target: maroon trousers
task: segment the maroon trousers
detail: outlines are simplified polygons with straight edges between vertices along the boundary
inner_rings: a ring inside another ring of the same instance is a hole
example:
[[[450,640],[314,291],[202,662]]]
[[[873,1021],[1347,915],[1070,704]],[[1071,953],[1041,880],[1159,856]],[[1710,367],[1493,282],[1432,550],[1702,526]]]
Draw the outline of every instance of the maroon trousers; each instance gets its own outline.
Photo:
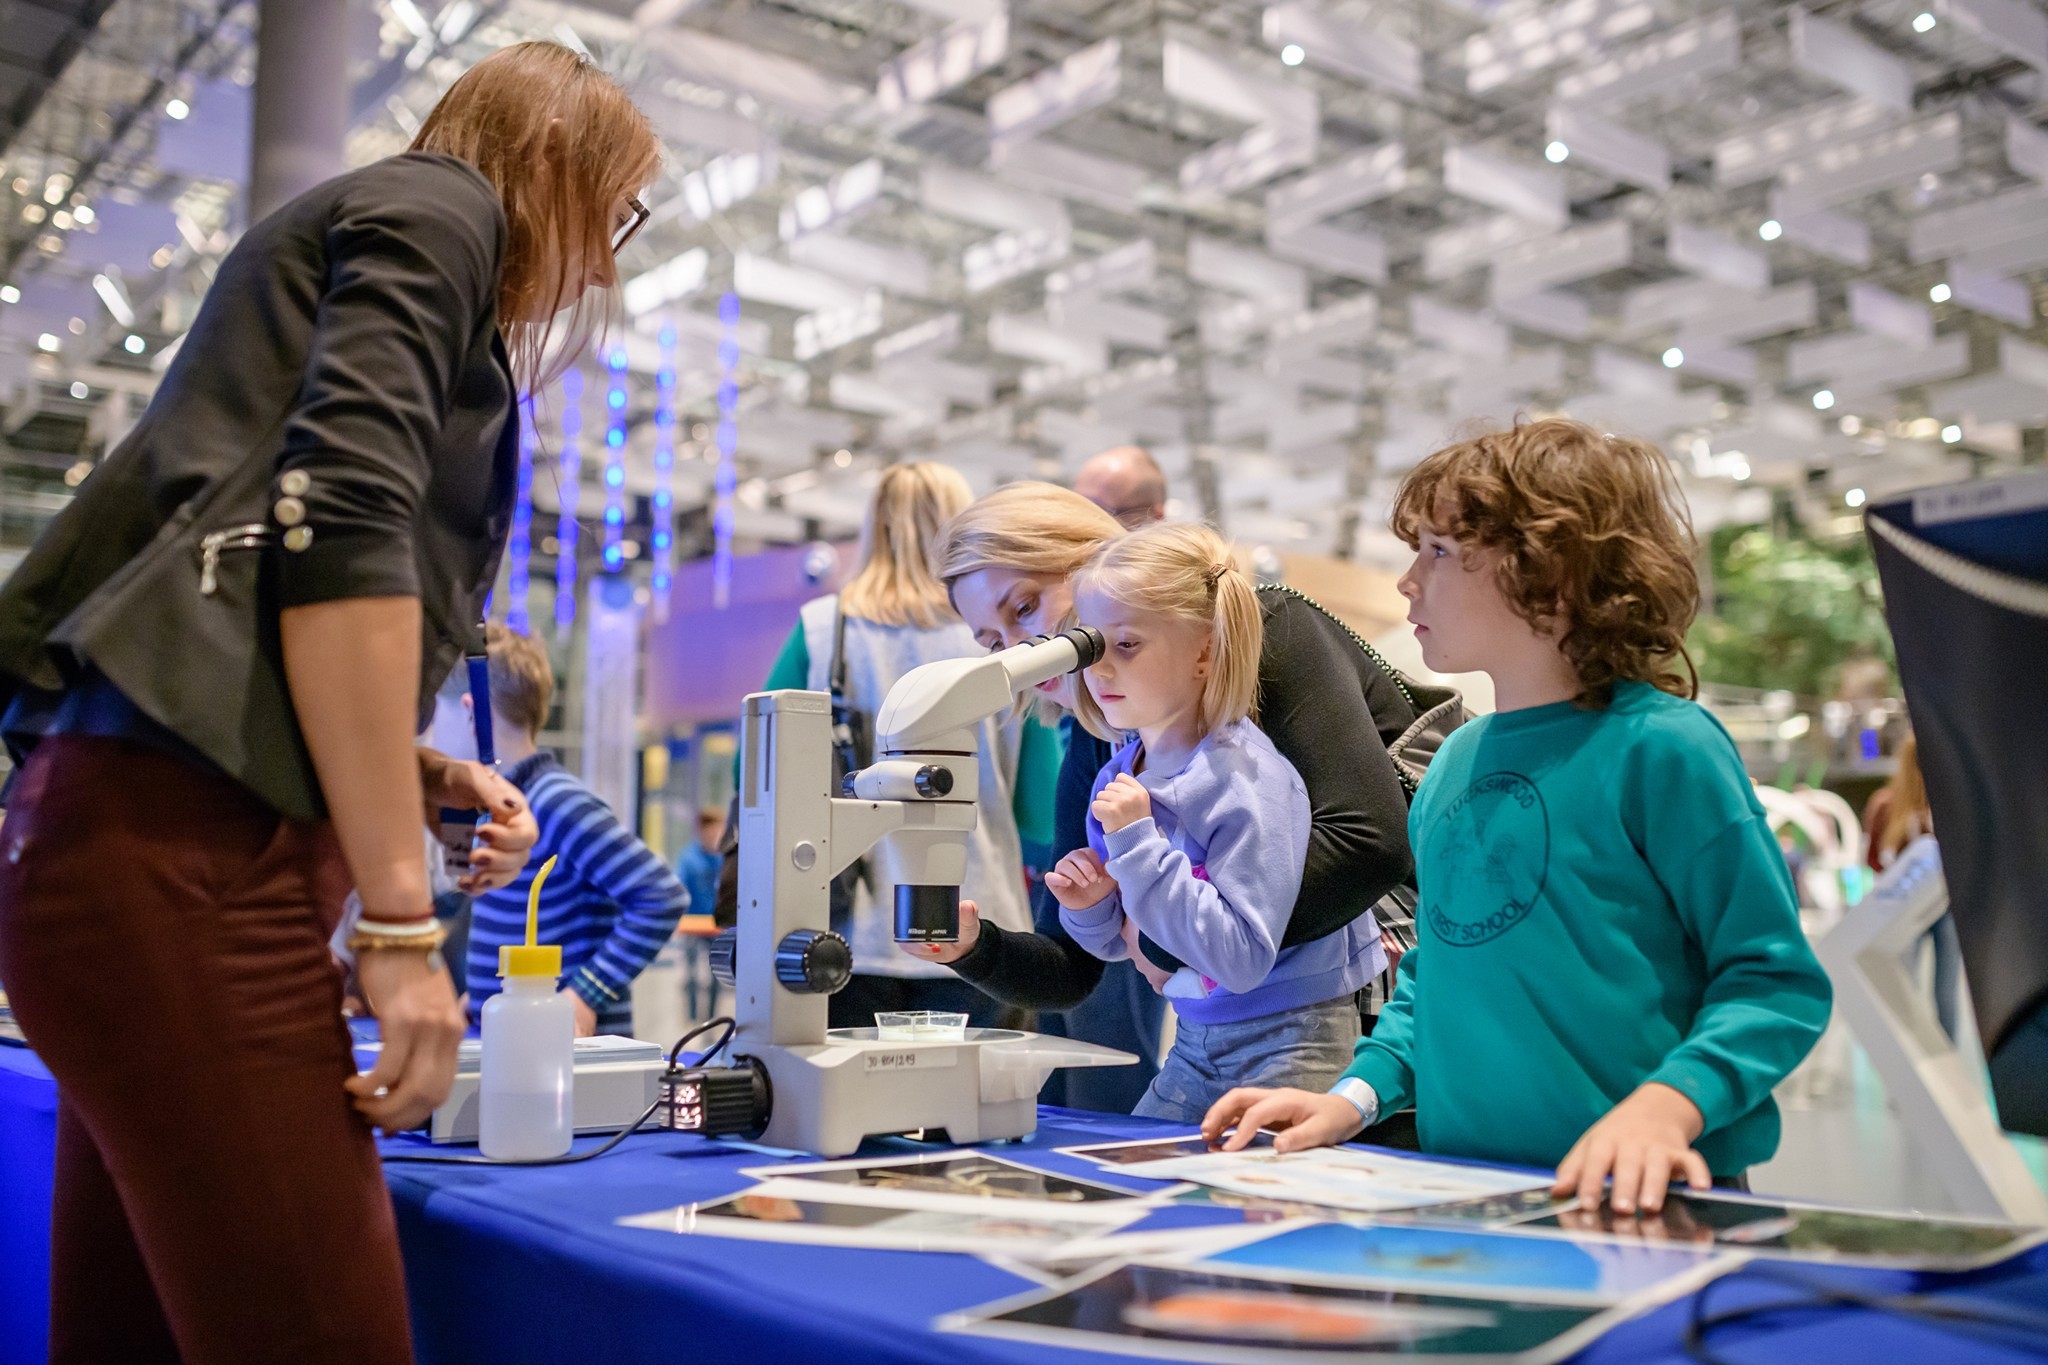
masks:
[[[287,822],[234,783],[141,744],[60,735],[36,747],[0,829],[0,976],[27,1037],[60,1084],[52,1253],[51,1360],[71,1365],[295,1361],[295,1365],[400,1365],[411,1360],[404,1286],[393,1215],[370,1132],[341,1087],[353,1070],[337,972],[325,947],[348,884],[331,828]]]

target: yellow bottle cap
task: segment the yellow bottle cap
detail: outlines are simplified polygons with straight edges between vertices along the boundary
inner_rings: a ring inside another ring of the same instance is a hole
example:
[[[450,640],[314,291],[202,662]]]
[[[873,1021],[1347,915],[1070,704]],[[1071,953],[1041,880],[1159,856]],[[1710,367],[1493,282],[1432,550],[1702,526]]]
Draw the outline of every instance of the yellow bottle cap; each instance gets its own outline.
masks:
[[[554,945],[501,945],[499,952],[499,977],[540,977],[559,978],[562,972],[561,947]]]
[[[537,943],[538,911],[542,886],[558,860],[551,856],[537,873],[529,891],[526,933],[526,942],[522,945],[501,945],[499,953],[499,976],[560,978],[562,969],[561,948],[557,945],[541,945]]]

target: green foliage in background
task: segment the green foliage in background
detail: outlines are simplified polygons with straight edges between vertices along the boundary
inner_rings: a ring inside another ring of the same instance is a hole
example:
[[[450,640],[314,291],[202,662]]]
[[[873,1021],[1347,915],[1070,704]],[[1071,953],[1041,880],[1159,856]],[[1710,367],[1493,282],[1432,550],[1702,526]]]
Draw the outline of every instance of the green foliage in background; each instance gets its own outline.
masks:
[[[1883,613],[1875,565],[1861,535],[1839,543],[1822,543],[1797,532],[1782,535],[1765,526],[1721,527],[1710,535],[1711,602],[1695,624],[1688,642],[1703,681],[1762,689],[1785,689],[1807,698],[1831,696],[1843,665],[1855,657],[1873,655],[1892,665],[1892,643]]]

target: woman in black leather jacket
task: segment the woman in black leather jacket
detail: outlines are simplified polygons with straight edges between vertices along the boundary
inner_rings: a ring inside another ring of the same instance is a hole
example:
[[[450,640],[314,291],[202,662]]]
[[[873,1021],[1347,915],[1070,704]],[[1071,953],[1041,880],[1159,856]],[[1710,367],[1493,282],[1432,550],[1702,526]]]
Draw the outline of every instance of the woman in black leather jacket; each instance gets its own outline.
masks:
[[[250,228],[227,258],[148,411],[0,590],[0,725],[19,765],[0,842],[0,973],[23,1029],[60,1084],[52,1282],[52,1359],[327,1362],[382,1365],[411,1358],[395,1227],[369,1129],[415,1126],[449,1093],[463,1021],[439,954],[420,823],[443,806],[487,811],[465,889],[503,885],[522,865],[536,833],[518,792],[489,771],[412,747],[424,706],[477,631],[507,529],[517,470],[516,390],[535,386],[551,320],[566,306],[588,312],[614,283],[613,252],[646,216],[636,197],[657,170],[658,144],[643,115],[588,59],[553,44],[525,44],[494,55],[455,82],[409,152],[327,181]],[[350,885],[363,905],[350,945],[382,1029],[381,1061],[356,1077],[328,940]],[[586,330],[573,321],[561,363],[574,361]]]

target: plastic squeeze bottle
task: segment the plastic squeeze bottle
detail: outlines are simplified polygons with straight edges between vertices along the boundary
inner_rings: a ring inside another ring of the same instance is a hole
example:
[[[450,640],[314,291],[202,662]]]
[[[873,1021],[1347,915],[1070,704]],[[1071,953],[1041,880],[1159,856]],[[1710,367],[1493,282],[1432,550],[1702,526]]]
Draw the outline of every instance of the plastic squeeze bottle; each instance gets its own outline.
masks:
[[[557,991],[561,967],[561,947],[537,944],[538,907],[543,883],[557,860],[551,856],[536,875],[529,894],[525,945],[501,945],[499,971],[504,989],[483,1006],[479,1126],[479,1147],[485,1157],[497,1160],[527,1160],[557,1157],[569,1152],[573,1134],[573,1060],[575,1023],[572,1002]]]

